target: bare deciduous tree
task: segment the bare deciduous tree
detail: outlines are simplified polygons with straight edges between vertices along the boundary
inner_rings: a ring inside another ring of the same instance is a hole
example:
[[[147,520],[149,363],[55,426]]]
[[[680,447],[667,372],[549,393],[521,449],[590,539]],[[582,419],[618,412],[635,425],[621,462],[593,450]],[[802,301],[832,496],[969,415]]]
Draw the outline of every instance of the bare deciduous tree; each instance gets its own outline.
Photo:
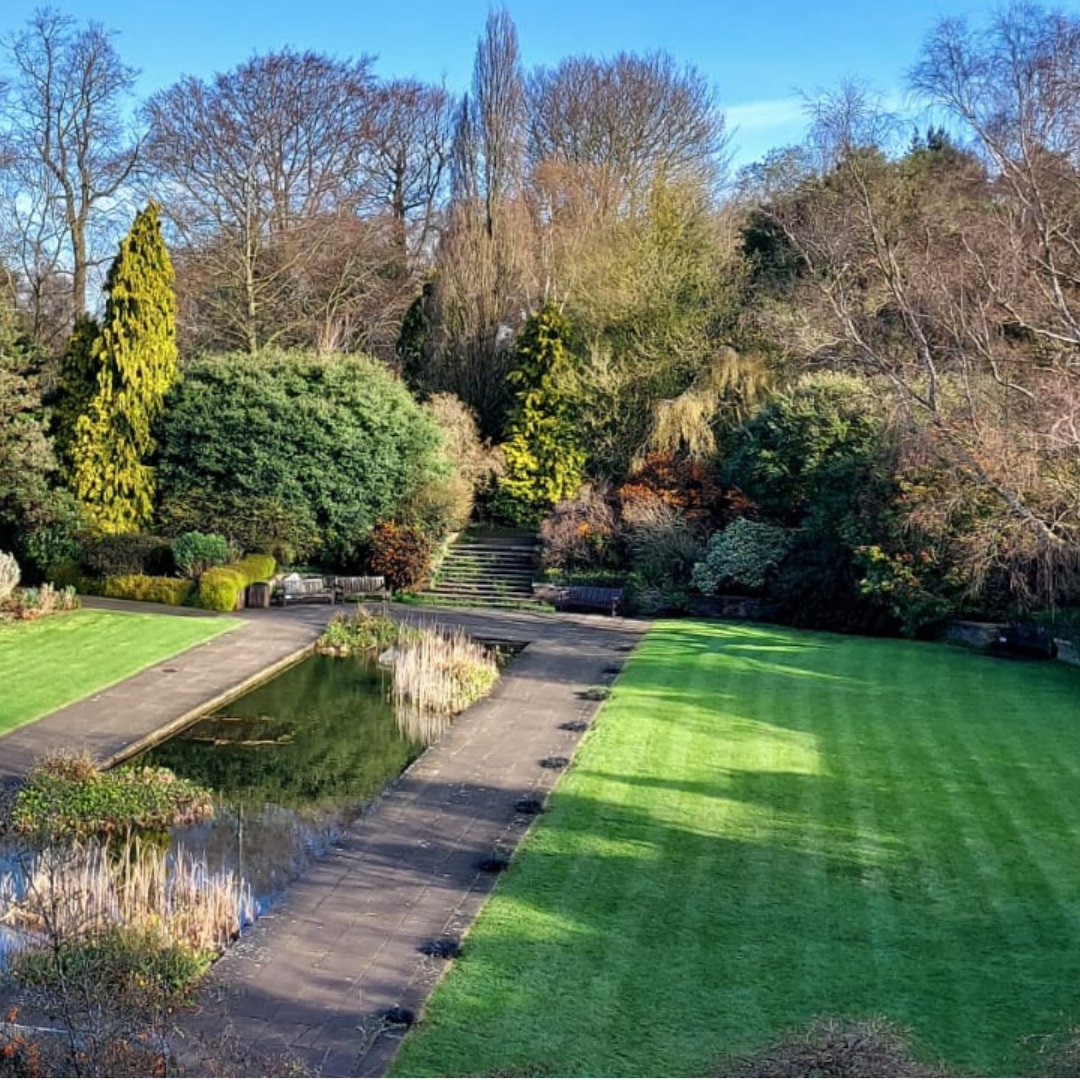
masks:
[[[456,113],[451,154],[451,200],[439,255],[436,294],[437,325],[435,389],[453,392],[477,412],[486,435],[497,431],[509,397],[506,376],[512,363],[512,340],[537,292],[534,274],[535,222],[525,195],[526,100],[516,30],[505,9],[491,13],[477,47],[471,93],[463,99]]]
[[[304,292],[318,282],[339,297],[357,292],[356,262],[340,258],[341,224],[358,213],[366,195],[364,159],[369,142],[373,82],[368,57],[342,62],[314,53],[285,50],[255,58],[208,83],[190,76],[151,98],[147,105],[146,181],[175,227],[183,251],[178,253],[178,289],[198,292],[184,310],[198,310],[203,323],[198,333],[216,343],[254,350],[267,343],[317,339],[309,324],[310,305]],[[314,304],[325,311],[325,295]]]
[[[133,85],[136,71],[122,63],[108,32],[94,22],[80,29],[72,18],[47,7],[36,12],[26,29],[4,42],[13,73],[12,83],[0,104],[0,120],[6,152],[6,245],[21,268],[37,305],[41,283],[53,281],[60,266],[70,274],[72,316],[86,312],[89,271],[96,264],[95,237],[109,241],[108,228],[115,219],[129,216],[121,196],[138,156],[139,147],[123,120],[121,104]]]
[[[529,150],[534,167],[552,161],[573,166],[591,188],[594,205],[606,212],[634,212],[642,207],[655,181],[662,175],[672,184],[694,179],[713,185],[722,172],[725,141],[724,118],[706,78],[692,66],[680,66],[668,53],[654,52],[643,55],[621,53],[610,59],[572,56],[553,68],[540,68],[529,78]]]
[[[451,97],[443,88],[411,80],[394,80],[378,87],[374,93],[369,142],[365,163],[371,203],[378,212],[388,212],[393,219],[402,267],[407,267],[430,252],[448,172],[453,104]]]
[[[1025,244],[1012,228],[1026,217],[1007,205],[1016,195],[987,164],[947,143],[890,155],[888,119],[850,87],[817,110],[811,153],[802,160],[819,162],[789,191],[765,201],[765,211],[798,256],[803,270],[795,286],[786,334],[805,355],[866,368],[891,383],[904,416],[906,445],[919,457],[933,459],[958,481],[956,495],[972,502],[971,490],[982,493],[982,538],[969,569],[977,580],[993,561],[1019,579],[1036,573],[1044,600],[1052,597],[1054,575],[1074,571],[1073,545],[1080,530],[1080,501],[1051,477],[1060,472],[1061,448],[1049,436],[1069,430],[1051,404],[1076,401],[1062,386],[1076,379],[1074,364],[1064,353],[1038,346],[1038,338],[1015,314],[1039,271],[1038,243],[1030,234]],[[1018,275],[1016,261],[1024,248],[1032,259]]]

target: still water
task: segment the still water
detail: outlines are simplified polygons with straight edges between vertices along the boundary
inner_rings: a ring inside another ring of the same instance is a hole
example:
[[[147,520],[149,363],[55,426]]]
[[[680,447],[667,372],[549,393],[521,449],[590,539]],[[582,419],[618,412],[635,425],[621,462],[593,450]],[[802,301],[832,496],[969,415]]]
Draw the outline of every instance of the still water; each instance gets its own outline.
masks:
[[[266,910],[289,883],[334,842],[344,828],[447,727],[451,721],[397,714],[388,697],[388,674],[364,657],[336,658],[314,655],[139,757],[131,763],[160,765],[214,790],[216,813],[213,822],[171,830],[171,842],[196,856],[205,855],[210,870],[231,869],[248,880],[261,912]]]

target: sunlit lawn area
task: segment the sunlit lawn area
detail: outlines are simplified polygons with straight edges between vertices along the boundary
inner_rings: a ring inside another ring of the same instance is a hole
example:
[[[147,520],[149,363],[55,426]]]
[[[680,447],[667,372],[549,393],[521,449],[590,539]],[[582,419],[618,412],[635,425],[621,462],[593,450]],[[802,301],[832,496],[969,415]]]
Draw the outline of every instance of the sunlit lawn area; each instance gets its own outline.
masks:
[[[240,625],[237,620],[110,612],[99,610],[82,610],[35,621],[0,626],[0,734],[124,679],[149,666]]]
[[[943,646],[720,624],[660,623],[637,651],[551,802],[395,1062],[397,1075],[708,1075],[729,1053],[749,1051],[816,1016],[886,1016],[914,1030],[917,1054],[965,1074],[1042,1073],[1037,1038],[1080,1023],[1080,671],[1061,665],[997,661]]]

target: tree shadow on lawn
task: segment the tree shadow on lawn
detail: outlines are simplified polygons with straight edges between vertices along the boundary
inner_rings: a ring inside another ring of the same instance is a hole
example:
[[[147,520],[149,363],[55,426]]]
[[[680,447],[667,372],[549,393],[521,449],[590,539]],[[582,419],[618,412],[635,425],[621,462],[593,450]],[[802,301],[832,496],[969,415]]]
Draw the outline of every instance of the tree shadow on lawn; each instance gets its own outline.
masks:
[[[726,835],[715,827],[666,821],[661,808],[645,809],[562,789],[520,856],[501,879],[495,900],[466,946],[447,1006],[437,1001],[430,1019],[437,1046],[452,1042],[464,1056],[442,1061],[451,1072],[493,1069],[527,1075],[541,1066],[555,1075],[704,1074],[712,1061],[765,1043],[780,1030],[822,1016],[886,1016],[915,1030],[931,1057],[944,1056],[953,1067],[985,1074],[1014,1071],[1025,1062],[1020,1039],[1061,1027],[1061,989],[1074,981],[1065,912],[1045,911],[1042,929],[1055,932],[1033,953],[1027,928],[1013,926],[1006,910],[971,904],[961,881],[947,895],[932,886],[926,867],[892,835],[870,844],[866,835],[840,826],[818,832],[783,825],[759,837]],[[768,779],[792,805],[830,798],[830,778],[771,773]]]

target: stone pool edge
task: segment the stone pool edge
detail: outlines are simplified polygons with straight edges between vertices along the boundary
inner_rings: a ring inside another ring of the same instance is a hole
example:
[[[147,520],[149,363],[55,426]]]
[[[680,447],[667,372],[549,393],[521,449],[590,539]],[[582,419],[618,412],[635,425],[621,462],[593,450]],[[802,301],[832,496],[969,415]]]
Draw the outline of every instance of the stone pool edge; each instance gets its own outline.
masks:
[[[271,680],[315,653],[316,643],[312,642],[273,662],[267,667],[213,697],[193,707],[180,716],[156,728],[151,732],[135,740],[110,756],[100,759],[99,764],[103,770],[110,769],[164,742],[224,706]]]

